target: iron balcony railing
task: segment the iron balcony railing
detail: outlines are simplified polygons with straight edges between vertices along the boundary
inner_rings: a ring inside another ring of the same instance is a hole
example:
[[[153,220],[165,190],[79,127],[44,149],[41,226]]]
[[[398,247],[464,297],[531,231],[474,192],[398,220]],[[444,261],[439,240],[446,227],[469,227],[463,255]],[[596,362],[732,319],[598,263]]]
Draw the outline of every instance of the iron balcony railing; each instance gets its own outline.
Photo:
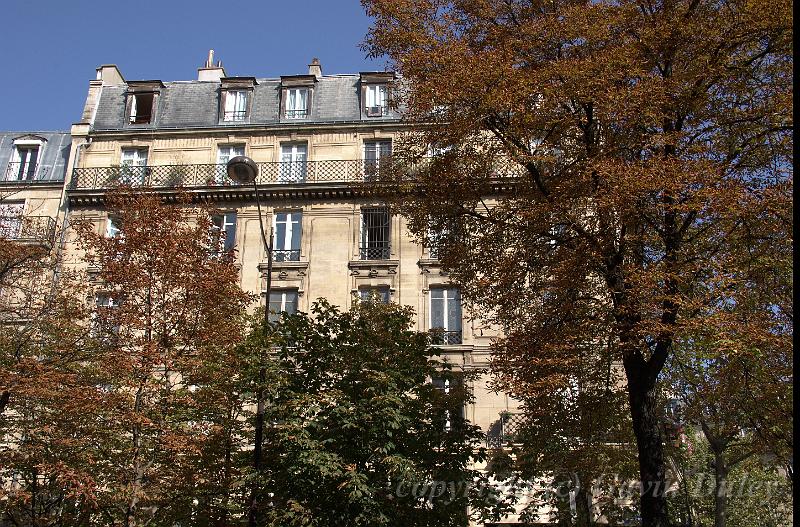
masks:
[[[70,186],[71,190],[112,188],[123,184],[152,188],[197,187],[226,187],[239,185],[227,176],[225,164],[187,164],[181,165],[137,166],[129,165],[86,168],[74,168]],[[378,160],[366,160],[278,161],[257,163],[259,170],[257,182],[261,184],[295,184],[318,183],[363,183],[377,180],[379,174],[390,174],[402,168],[388,157]],[[510,162],[498,160],[494,166],[486,168],[487,176],[494,178],[519,177],[521,167]],[[411,180],[414,176],[414,167],[402,170]]]
[[[52,245],[55,234],[55,228],[56,224],[54,218],[47,216],[15,216],[0,216],[0,238],[22,242],[42,244],[48,246]]]
[[[240,111],[223,111],[223,122],[240,122],[245,120],[247,113],[245,109]]]
[[[432,344],[439,345],[458,345],[463,343],[462,330],[454,331],[446,331],[439,328],[431,329],[432,339]]]
[[[300,261],[300,250],[272,250],[273,260],[276,262],[289,262]]]
[[[499,419],[491,424],[486,435],[486,443],[488,448],[501,448],[519,442],[519,433],[523,430],[525,423],[525,418],[523,413],[501,412]]]
[[[291,119],[297,119],[306,118],[308,115],[308,109],[286,109],[286,118]]]
[[[364,247],[365,246],[360,247],[360,260],[388,260],[390,257],[390,244],[386,242],[379,245],[372,245]]]
[[[47,174],[48,166],[41,166],[37,164],[18,162],[9,162],[5,170],[2,175],[2,181],[6,182],[21,181],[31,181],[35,179],[41,179]]]

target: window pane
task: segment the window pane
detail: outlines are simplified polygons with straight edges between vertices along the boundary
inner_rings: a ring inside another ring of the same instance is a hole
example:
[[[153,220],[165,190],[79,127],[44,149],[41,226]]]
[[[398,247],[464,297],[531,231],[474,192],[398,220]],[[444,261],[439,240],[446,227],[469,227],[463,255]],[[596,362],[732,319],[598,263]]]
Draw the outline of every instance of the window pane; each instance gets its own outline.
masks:
[[[291,219],[291,243],[289,249],[295,251],[299,251],[300,247],[301,235],[302,230],[301,223],[301,213],[293,213],[289,215]]]
[[[434,296],[433,292],[437,290],[431,290],[432,295],[431,298],[431,328],[443,328],[445,323],[444,316],[444,302],[443,298]]]
[[[448,331],[461,331],[461,316],[460,293],[458,289],[451,288],[446,291],[448,295],[447,310],[447,315],[448,321],[447,327]]]
[[[282,250],[286,249],[286,223],[285,214],[280,214],[278,220],[276,221],[275,240],[275,250]],[[280,216],[284,216],[281,220]]]
[[[284,291],[285,299],[285,304],[284,311],[289,315],[297,313],[298,301],[298,295],[297,291]]]

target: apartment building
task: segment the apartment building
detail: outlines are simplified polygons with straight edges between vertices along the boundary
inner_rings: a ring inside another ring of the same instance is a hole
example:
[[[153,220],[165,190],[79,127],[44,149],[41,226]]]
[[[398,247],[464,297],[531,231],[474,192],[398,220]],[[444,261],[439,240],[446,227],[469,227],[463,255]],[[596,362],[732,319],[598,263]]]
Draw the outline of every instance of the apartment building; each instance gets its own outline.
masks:
[[[271,78],[228,75],[211,51],[195,81],[127,80],[115,65],[101,65],[89,87],[81,121],[72,126],[70,155],[62,207],[68,215],[93,219],[99,232],[113,233],[116,227],[104,208],[104,196],[119,182],[169,195],[179,187],[200,198],[212,201],[222,213],[216,220],[229,248],[235,248],[242,289],[259,295],[276,312],[307,311],[317,297],[347,308],[358,298],[377,298],[413,307],[419,331],[438,330],[445,357],[465,371],[486,369],[493,330],[462,308],[459,288],[440,267],[435,246],[425,247],[412,241],[403,220],[386,205],[386,196],[361,184],[377,175],[391,155],[394,140],[406,129],[397,110],[390,105],[393,72],[323,75],[321,62],[314,58],[303,73]],[[499,441],[516,406],[506,396],[490,391],[485,374],[474,381],[475,403],[465,410],[467,418],[491,433],[492,441]],[[258,166],[258,189],[266,231],[272,233],[273,259],[270,297],[264,298],[268,259],[261,238],[254,186],[237,184],[225,173],[228,160],[241,154],[252,158]],[[65,243],[66,260],[78,255],[73,243]]]

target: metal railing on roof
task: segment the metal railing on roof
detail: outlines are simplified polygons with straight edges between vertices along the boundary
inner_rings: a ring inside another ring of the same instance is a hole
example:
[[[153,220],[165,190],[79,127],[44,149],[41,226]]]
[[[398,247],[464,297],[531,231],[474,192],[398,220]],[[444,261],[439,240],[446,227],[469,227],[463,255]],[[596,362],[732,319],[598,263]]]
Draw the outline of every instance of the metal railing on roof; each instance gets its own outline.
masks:
[[[28,182],[41,179],[45,177],[50,166],[20,162],[9,162],[5,170],[2,174],[2,182]]]

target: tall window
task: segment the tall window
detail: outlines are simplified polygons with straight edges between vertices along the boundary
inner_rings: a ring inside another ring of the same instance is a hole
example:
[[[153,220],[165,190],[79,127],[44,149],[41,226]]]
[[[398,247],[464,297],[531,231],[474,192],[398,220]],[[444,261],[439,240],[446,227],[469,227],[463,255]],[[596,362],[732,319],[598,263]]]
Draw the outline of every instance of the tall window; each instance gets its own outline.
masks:
[[[236,230],[237,216],[235,211],[212,216],[212,222],[214,227],[215,243],[222,251],[227,252],[234,250],[236,240]]]
[[[228,122],[245,121],[247,114],[248,90],[225,90],[224,104],[223,121]]]
[[[366,87],[366,92],[365,111],[367,116],[372,117],[381,116],[385,114],[387,110],[387,86],[383,85],[370,85]]]
[[[144,183],[147,168],[148,153],[147,149],[137,148],[124,148],[122,151],[119,183],[135,185]]]
[[[273,253],[274,260],[278,262],[289,261],[300,261],[300,247],[302,231],[302,212],[282,212],[276,214],[274,222]]]
[[[12,153],[11,160],[7,169],[5,179],[11,181],[22,181],[35,179],[40,151],[40,145],[16,145]]]
[[[306,178],[307,144],[284,144],[281,148],[281,164],[279,174],[279,183],[293,183],[304,182]]]
[[[463,390],[463,378],[459,375],[453,373],[449,373],[432,379],[432,385],[443,393],[445,401],[444,402],[446,408],[443,413],[445,431],[451,431],[454,427],[458,428],[464,424],[465,418],[465,409],[461,397],[452,402],[449,400],[452,394],[457,393],[458,390]]]
[[[22,230],[24,203],[20,202],[16,203],[5,202],[7,203],[0,203],[0,238],[11,239],[15,239],[19,238]]]
[[[365,179],[372,179],[378,176],[382,164],[388,162],[391,155],[391,140],[381,140],[379,141],[366,141],[364,145],[364,161]]]
[[[360,287],[358,291],[359,297],[362,302],[372,302],[376,301],[387,305],[390,301],[390,288],[387,286],[366,286],[364,287]]]
[[[285,116],[289,119],[304,118],[308,117],[308,96],[309,90],[306,88],[290,88],[286,90],[286,111]]]
[[[440,344],[460,344],[462,341],[462,317],[460,291],[455,287],[439,287],[430,289],[430,329],[439,331],[441,335]]]
[[[387,207],[375,207],[373,208],[364,208],[361,212],[360,257],[363,260],[381,260],[390,258],[390,215]]]
[[[215,175],[215,183],[220,184],[228,182],[226,165],[231,158],[245,155],[245,149],[244,145],[224,145],[218,147],[217,164]]]
[[[272,291],[269,298],[269,321],[274,323],[278,321],[282,315],[291,315],[297,312],[298,304],[298,292],[295,288],[286,290]]]

